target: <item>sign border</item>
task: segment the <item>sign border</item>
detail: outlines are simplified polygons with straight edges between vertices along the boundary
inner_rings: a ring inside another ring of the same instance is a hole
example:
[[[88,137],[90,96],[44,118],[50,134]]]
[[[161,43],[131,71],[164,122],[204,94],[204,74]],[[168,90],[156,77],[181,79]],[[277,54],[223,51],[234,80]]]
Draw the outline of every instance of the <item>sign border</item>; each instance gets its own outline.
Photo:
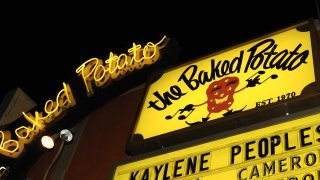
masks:
[[[284,116],[318,106],[320,103],[320,63],[318,43],[320,41],[317,37],[317,32],[312,18],[310,18],[273,32],[258,37],[245,42],[234,45],[221,51],[207,55],[160,72],[153,73],[148,79],[147,85],[144,90],[144,96],[139,111],[136,116],[136,122],[131,131],[132,133],[130,136],[126,145],[126,151],[132,155],[136,155],[160,149],[189,141],[194,140],[226,131],[235,129],[241,127],[248,126],[252,124],[260,123],[267,120]],[[310,31],[313,58],[315,77],[315,83],[312,83],[305,87],[301,95],[285,100],[256,108],[250,109],[246,111],[228,116],[219,118],[213,121],[210,121],[186,128],[181,129],[146,139],[134,134],[134,127],[137,125],[139,116],[142,110],[142,106],[147,94],[150,85],[165,73],[174,69],[205,59],[214,55],[229,51],[238,47],[275,35],[294,28],[300,31]]]

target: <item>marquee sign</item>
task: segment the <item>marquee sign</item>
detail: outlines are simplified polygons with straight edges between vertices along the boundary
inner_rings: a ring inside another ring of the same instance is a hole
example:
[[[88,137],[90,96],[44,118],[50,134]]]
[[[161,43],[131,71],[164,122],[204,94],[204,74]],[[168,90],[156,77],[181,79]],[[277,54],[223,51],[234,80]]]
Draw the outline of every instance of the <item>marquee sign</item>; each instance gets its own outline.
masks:
[[[300,96],[303,96],[319,91],[319,64],[318,53],[316,50],[314,28],[312,23],[304,22],[260,38],[196,60],[165,71],[151,79],[142,104],[133,133],[133,141],[142,140],[153,138],[183,129],[188,128],[229,117],[251,109],[257,109],[263,106],[285,102]]]
[[[267,126],[242,133],[229,136],[215,140],[203,143],[191,143],[194,145],[163,153],[163,149],[161,153],[158,152],[145,158],[141,157],[125,162],[118,162],[115,166],[110,179],[121,180],[168,179],[192,179],[205,180],[220,179],[237,180],[260,179],[320,179],[320,110],[319,107],[311,113],[289,117],[284,120],[277,119],[273,121],[282,123]]]

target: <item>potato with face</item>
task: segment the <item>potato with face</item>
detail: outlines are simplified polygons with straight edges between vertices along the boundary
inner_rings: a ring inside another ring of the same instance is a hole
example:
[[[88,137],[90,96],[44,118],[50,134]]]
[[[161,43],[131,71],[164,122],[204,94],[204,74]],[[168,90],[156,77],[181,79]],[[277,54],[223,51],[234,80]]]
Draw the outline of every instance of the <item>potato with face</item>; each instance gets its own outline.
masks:
[[[207,89],[206,94],[208,99],[207,101],[207,105],[208,105],[207,109],[209,113],[215,113],[223,111],[221,110],[226,110],[228,111],[230,106],[234,103],[234,98],[235,90],[239,84],[239,80],[238,77],[226,77],[222,79],[217,81],[212,82]]]

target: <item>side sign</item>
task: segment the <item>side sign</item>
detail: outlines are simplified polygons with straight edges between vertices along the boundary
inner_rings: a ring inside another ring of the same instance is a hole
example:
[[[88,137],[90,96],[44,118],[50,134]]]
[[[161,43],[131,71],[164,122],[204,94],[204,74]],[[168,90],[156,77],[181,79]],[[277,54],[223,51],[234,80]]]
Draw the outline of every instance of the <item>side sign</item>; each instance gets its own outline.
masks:
[[[160,77],[149,84],[137,121],[133,134],[142,137],[146,139],[169,133],[174,131],[210,121],[269,104],[276,103],[306,94],[311,89],[319,89],[319,61],[316,57],[317,52],[313,50],[313,36],[312,26],[305,22],[258,39],[221,52],[207,56],[187,64],[165,71]]]
[[[316,113],[302,116],[298,116],[289,121],[255,130],[192,146],[182,149],[164,154],[150,156],[144,159],[140,158],[133,161],[115,166],[112,179],[119,180],[170,179],[194,179],[203,180],[222,179],[235,180],[262,179],[320,179],[320,113],[318,108]]]
[[[54,99],[50,99],[46,101],[42,109],[31,112],[23,112],[21,117],[9,125],[4,130],[0,130],[0,179],[9,173],[14,174],[15,170],[11,168],[15,161],[21,161],[15,169],[17,169],[25,163],[29,163],[34,158],[22,158],[25,157],[34,157],[35,151],[27,150],[32,146],[36,146],[35,140],[39,140],[39,136],[45,132],[51,133],[57,131],[56,127],[73,127],[77,121],[82,119],[81,117],[88,114],[106,102],[119,95],[140,84],[146,80],[146,76],[154,68],[162,68],[175,62],[179,52],[178,44],[171,38],[164,36],[156,42],[149,42],[144,45],[133,43],[131,47],[127,51],[118,55],[111,52],[105,60],[96,58],[91,58],[80,65],[75,71],[79,77],[71,80],[71,84],[63,82],[63,88],[59,91]],[[78,109],[75,112],[74,108]]]

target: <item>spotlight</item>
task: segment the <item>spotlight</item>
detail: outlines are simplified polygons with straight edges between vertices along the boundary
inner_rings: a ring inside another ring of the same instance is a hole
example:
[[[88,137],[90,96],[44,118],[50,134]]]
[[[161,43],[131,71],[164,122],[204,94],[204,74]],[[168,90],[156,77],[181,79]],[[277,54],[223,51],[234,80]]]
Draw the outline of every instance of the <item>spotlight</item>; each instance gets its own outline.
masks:
[[[42,146],[48,149],[52,149],[54,147],[54,143],[58,138],[59,136],[62,141],[58,150],[53,160],[46,171],[44,176],[42,180],[46,180],[49,173],[51,169],[56,162],[60,155],[63,149],[65,143],[71,142],[73,138],[73,134],[74,130],[72,129],[71,131],[67,129],[64,129],[59,132],[61,133],[57,133],[52,136],[44,136],[41,138],[41,142]]]
[[[44,136],[41,138],[41,142],[42,146],[48,149],[52,149],[54,146],[54,142],[55,140],[50,136]]]
[[[64,130],[61,130],[59,134],[55,134],[51,136],[44,136],[41,138],[41,142],[42,146],[46,148],[47,149],[52,149],[54,146],[55,142],[58,138],[59,136],[60,138],[63,142],[71,142],[73,138],[73,135],[71,131],[67,129],[62,129]]]

